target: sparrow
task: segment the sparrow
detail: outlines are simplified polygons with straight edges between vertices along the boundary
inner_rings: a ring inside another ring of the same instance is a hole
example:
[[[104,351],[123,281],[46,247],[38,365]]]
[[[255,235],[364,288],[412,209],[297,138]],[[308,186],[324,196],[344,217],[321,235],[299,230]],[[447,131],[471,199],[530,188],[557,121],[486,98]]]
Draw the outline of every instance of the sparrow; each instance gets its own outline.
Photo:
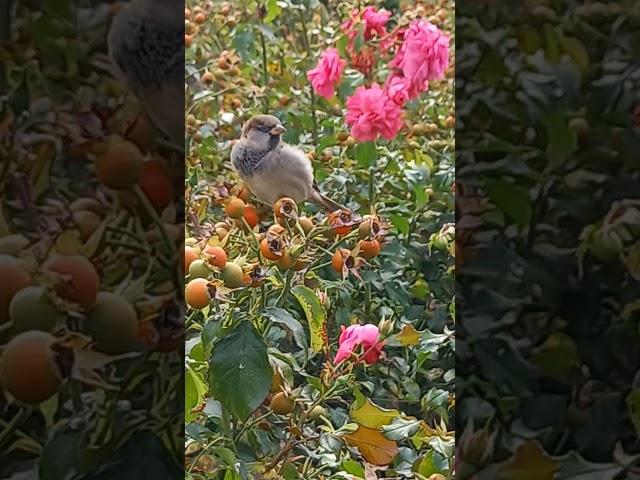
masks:
[[[253,117],[244,123],[240,139],[234,145],[231,152],[231,163],[235,171],[255,196],[262,202],[272,205],[281,197],[291,197],[295,202],[309,201],[332,211],[345,209],[321,193],[314,179],[313,167],[310,160],[303,151],[282,141],[281,135],[287,130],[276,116],[260,114]]]
[[[109,55],[117,73],[140,102],[158,128],[176,145],[182,145],[184,141],[184,66],[185,62],[184,45],[184,2],[176,0],[133,0],[120,9],[112,21],[107,39]]]

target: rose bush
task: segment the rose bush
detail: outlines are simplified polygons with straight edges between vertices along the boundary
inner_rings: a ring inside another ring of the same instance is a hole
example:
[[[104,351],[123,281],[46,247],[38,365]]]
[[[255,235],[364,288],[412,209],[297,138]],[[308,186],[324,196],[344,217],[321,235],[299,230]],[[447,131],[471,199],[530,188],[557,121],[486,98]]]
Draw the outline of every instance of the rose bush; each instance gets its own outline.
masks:
[[[190,92],[187,108],[187,243],[185,247],[185,278],[192,307],[187,311],[186,406],[186,465],[189,478],[426,478],[453,477],[453,347],[455,331],[453,292],[453,72],[441,62],[443,38],[453,38],[453,3],[374,3],[360,8],[353,2],[189,2],[185,11],[188,39],[187,74],[200,85]],[[261,205],[228,169],[229,152],[245,120],[257,113],[275,114],[287,127],[283,140],[301,147],[312,161],[321,190],[348,209],[327,214],[310,205],[281,200],[274,205]],[[205,251],[212,248],[223,249],[225,262],[215,262]],[[413,43],[421,35],[429,36],[429,50],[421,50]],[[452,45],[446,46],[448,65],[453,65]]]

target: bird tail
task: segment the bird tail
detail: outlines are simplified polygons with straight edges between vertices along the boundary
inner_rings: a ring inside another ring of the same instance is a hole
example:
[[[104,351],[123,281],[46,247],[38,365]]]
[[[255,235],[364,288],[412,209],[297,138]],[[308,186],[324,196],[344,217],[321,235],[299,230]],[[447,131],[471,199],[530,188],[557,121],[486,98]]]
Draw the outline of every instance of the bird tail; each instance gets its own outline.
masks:
[[[313,191],[312,200],[316,203],[324,207],[330,212],[347,209],[329,198],[320,191],[316,183],[314,183],[313,187]]]

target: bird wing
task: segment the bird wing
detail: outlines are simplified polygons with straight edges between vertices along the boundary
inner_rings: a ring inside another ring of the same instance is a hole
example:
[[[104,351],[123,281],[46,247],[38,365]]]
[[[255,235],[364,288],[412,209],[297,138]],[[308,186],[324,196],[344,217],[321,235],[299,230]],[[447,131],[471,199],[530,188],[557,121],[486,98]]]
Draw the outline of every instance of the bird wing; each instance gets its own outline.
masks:
[[[181,144],[184,138],[184,45],[183,28],[157,24],[132,14],[126,8],[113,21],[108,40],[110,55],[120,75],[131,91],[136,95],[158,127],[176,143]]]

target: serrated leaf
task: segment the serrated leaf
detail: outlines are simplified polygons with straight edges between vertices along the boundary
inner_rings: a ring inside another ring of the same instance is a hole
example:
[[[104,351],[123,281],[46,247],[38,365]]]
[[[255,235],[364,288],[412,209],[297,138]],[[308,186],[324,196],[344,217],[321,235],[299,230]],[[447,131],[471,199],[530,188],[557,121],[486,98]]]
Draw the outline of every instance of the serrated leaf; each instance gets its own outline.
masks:
[[[394,214],[390,216],[391,223],[395,226],[399,233],[406,235],[410,232],[410,223],[408,219],[403,216],[399,214]]]
[[[195,378],[195,373],[189,368],[187,368],[185,374],[185,422],[189,422],[194,419],[194,414],[192,412],[193,409],[200,404],[201,400],[198,390],[196,386]]]
[[[326,312],[320,300],[314,292],[314,291],[307,287],[302,285],[297,285],[290,290],[302,307],[309,324],[311,340],[311,347],[314,352],[319,352],[323,350],[326,331]]]
[[[548,140],[548,152],[554,155],[561,157],[569,154],[576,150],[577,146],[577,134],[569,126],[566,116],[563,112],[556,111],[546,112],[543,118],[543,122],[545,126]]]
[[[487,186],[487,192],[493,204],[500,210],[509,216],[515,223],[521,227],[527,226],[530,222],[533,211],[527,190],[519,186],[500,180],[490,180]]]
[[[586,70],[589,65],[589,55],[587,49],[581,41],[573,37],[564,36],[560,36],[558,40],[561,48],[565,53],[567,53],[582,70]]]
[[[210,360],[210,390],[214,398],[220,401],[234,416],[243,421],[264,401],[271,387],[273,373],[268,357],[266,345],[261,337],[250,322],[244,321],[237,326],[233,332],[223,338],[215,344]]]
[[[304,349],[308,348],[308,344],[305,331],[300,322],[284,309],[275,307],[266,308],[264,314],[272,321],[286,326],[291,332],[297,345]]]
[[[361,426],[369,428],[376,429],[384,425],[387,425],[402,414],[397,410],[393,409],[386,409],[379,406],[374,403],[370,399],[366,398],[363,404],[352,409],[350,414],[352,419]]]
[[[270,28],[265,25],[257,24],[259,25],[255,25],[255,28],[270,42],[274,42],[274,44],[277,40],[273,32]]]
[[[399,441],[404,441],[416,433],[421,428],[421,421],[416,419],[408,419],[400,417],[396,417],[390,424],[384,426],[380,429],[385,437],[390,440]]]
[[[558,40],[558,36],[555,32],[553,28],[550,24],[546,24],[543,26],[543,30],[544,46],[545,56],[548,61],[552,63],[557,63],[560,59],[560,49]]]
[[[349,56],[348,55],[346,49],[346,48],[349,42],[349,38],[345,35],[342,35],[338,40],[336,43],[336,47],[339,52],[341,57],[345,58]]]
[[[270,23],[278,17],[282,13],[282,8],[278,5],[277,0],[267,0],[266,5],[267,14],[263,21],[266,23]]]

